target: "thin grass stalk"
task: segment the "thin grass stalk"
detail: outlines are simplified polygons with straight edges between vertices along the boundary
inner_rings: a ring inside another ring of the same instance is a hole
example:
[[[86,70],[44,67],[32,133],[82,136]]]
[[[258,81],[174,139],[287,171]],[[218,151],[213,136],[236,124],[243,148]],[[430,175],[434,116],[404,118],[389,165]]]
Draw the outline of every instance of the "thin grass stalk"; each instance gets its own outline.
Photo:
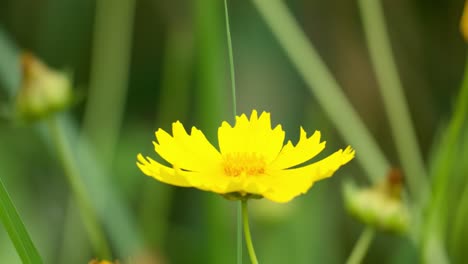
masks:
[[[79,140],[79,136],[77,126],[67,115],[63,115],[58,121],[58,125],[66,137],[76,156],[79,169],[87,190],[93,199],[93,203],[102,222],[105,227],[114,246],[117,258],[125,257],[133,255],[142,250],[142,239],[140,229],[137,225],[134,218],[131,213],[125,200],[121,198],[120,194],[114,186],[116,184],[112,180],[111,174],[101,164],[86,140]]]
[[[49,132],[53,141],[57,156],[62,166],[76,202],[80,211],[80,215],[82,219],[89,238],[96,254],[102,258],[109,258],[111,255],[109,246],[103,230],[99,222],[95,209],[92,204],[90,197],[81,178],[71,147],[68,142],[65,135],[54,115],[48,121]]]
[[[234,120],[237,113],[236,85],[234,62],[232,43],[229,16],[227,0],[224,0],[225,19],[227,40],[229,59],[230,71],[231,87],[232,109]],[[236,247],[236,255],[237,263],[241,264],[243,259],[242,252],[243,245],[242,234],[242,227],[243,223],[242,218],[242,203],[240,200],[237,205],[237,213],[236,211],[237,216],[236,231],[237,233],[236,238],[237,242]]]
[[[346,264],[358,264],[362,263],[367,252],[375,235],[375,230],[373,227],[367,226],[366,227],[360,236],[353,249],[348,259],[347,258]]]

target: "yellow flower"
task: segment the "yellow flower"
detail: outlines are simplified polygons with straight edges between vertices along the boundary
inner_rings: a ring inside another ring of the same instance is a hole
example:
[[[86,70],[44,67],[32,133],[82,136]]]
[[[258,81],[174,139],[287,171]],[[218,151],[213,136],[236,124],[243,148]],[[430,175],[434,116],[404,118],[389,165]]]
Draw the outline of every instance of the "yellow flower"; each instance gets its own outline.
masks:
[[[460,22],[460,28],[462,35],[467,43],[468,41],[468,1],[465,1],[465,3],[463,13]]]
[[[114,263],[115,262],[111,262],[106,260],[97,261],[99,260],[92,260],[87,264],[116,264],[120,263],[118,261]]]
[[[279,124],[272,130],[270,120],[270,113],[264,112],[258,117],[256,110],[253,110],[249,120],[245,114],[236,117],[236,123],[233,128],[225,121],[218,130],[219,151],[208,141],[201,131],[193,127],[190,136],[179,121],[172,124],[172,136],[160,129],[155,133],[157,142],[153,142],[156,152],[173,167],[169,167],[155,161],[149,157],[145,158],[139,153],[137,165],[143,173],[167,184],[184,187],[192,187],[225,195],[234,195],[241,199],[246,199],[250,197],[264,197],[275,202],[287,202],[299,195],[307,192],[310,187],[317,181],[330,176],[341,166],[351,160],[354,156],[354,150],[349,146],[344,150],[339,150],[326,158],[304,166],[298,167],[320,153],[325,147],[325,142],[320,142],[320,132],[316,131],[312,136],[307,137],[306,132],[301,128],[299,141],[295,146],[289,141],[284,145],[285,133]]]

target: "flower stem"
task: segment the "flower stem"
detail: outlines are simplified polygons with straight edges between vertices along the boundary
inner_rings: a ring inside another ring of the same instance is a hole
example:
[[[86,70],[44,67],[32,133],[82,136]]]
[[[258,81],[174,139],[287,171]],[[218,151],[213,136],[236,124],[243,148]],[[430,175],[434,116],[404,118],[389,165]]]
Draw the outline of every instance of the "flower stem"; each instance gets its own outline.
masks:
[[[232,96],[232,108],[234,119],[237,114],[236,92],[235,71],[234,64],[232,43],[231,36],[227,0],[224,0],[225,17],[226,31],[228,50],[229,55],[230,71],[231,86]],[[237,263],[242,264],[242,205],[240,201],[237,206]]]
[[[242,264],[243,256],[242,249],[243,245],[242,236],[242,203],[240,200],[237,205],[237,229],[236,227],[237,235],[237,262],[238,264]]]
[[[258,264],[258,262],[252,242],[250,230],[248,217],[247,200],[243,200],[241,201],[242,207],[242,214],[244,230],[245,240],[249,255],[252,264]]]
[[[347,261],[346,260],[346,264],[357,264],[361,263],[365,255],[368,250],[371,243],[373,239],[375,234],[375,230],[372,227],[368,226],[366,228],[360,236],[353,249]]]
[[[52,116],[47,121],[50,135],[56,149],[56,152],[65,172],[67,179],[76,201],[86,230],[96,253],[102,258],[110,258],[110,248],[108,244],[103,231],[100,225],[95,211],[88,196],[74,157],[69,142],[68,142],[64,132],[59,124],[56,116]]]

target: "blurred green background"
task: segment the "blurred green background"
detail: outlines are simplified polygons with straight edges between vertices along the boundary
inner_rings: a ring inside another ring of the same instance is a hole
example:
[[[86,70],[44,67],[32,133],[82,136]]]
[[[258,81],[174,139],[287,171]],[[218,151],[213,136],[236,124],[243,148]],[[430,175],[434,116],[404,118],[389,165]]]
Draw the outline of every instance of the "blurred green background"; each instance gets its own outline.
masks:
[[[77,101],[65,119],[74,122],[69,127],[73,144],[80,138],[88,139],[91,161],[83,161],[85,179],[91,200],[96,206],[114,257],[126,262],[131,255],[134,263],[236,263],[236,205],[214,194],[164,185],[142,174],[135,165],[137,152],[156,158],[151,145],[156,128],[170,129],[171,123],[179,119],[187,127],[194,125],[202,129],[212,142],[216,142],[216,129],[223,119],[232,122],[231,98],[223,2],[215,0],[174,1],[154,0],[0,0],[0,108],[2,115],[0,126],[0,175],[45,263],[86,263],[98,255],[92,248],[60,163],[40,122],[31,124],[13,121],[8,117],[20,84],[18,51],[30,51],[52,68],[72,72]],[[443,128],[449,121],[463,77],[466,45],[458,31],[464,1],[424,1],[384,0],[383,5],[392,46],[423,158],[428,165]],[[327,143],[327,154],[350,143],[341,138],[251,1],[229,1],[237,90],[237,113],[250,113],[252,109],[271,112],[272,122],[283,126],[287,138],[296,143],[301,125],[308,131],[320,130]],[[359,163],[353,161],[329,180],[318,183],[306,194],[287,204],[278,205],[263,201],[251,202],[252,233],[260,263],[344,263],[365,226],[347,214],[343,204],[341,186],[343,180],[351,178],[364,185],[368,182]],[[400,165],[368,52],[358,7],[355,1],[290,0],[285,2],[395,168]],[[377,233],[364,263],[414,263],[420,261],[418,249],[407,237],[388,233]],[[7,234],[0,227],[0,263],[21,263]],[[465,135],[460,143],[461,153],[466,153],[468,144]],[[462,163],[457,173],[466,177],[467,168]],[[463,264],[464,255],[451,259]]]

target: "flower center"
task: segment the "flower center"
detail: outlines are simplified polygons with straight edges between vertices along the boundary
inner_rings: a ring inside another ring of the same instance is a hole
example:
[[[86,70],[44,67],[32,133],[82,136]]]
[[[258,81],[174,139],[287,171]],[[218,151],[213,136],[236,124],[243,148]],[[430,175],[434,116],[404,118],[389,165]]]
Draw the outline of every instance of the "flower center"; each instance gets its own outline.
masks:
[[[244,175],[250,176],[264,174],[266,165],[264,158],[256,153],[234,152],[236,153],[228,153],[223,156],[223,165],[224,171],[226,175],[235,177],[239,176]]]

